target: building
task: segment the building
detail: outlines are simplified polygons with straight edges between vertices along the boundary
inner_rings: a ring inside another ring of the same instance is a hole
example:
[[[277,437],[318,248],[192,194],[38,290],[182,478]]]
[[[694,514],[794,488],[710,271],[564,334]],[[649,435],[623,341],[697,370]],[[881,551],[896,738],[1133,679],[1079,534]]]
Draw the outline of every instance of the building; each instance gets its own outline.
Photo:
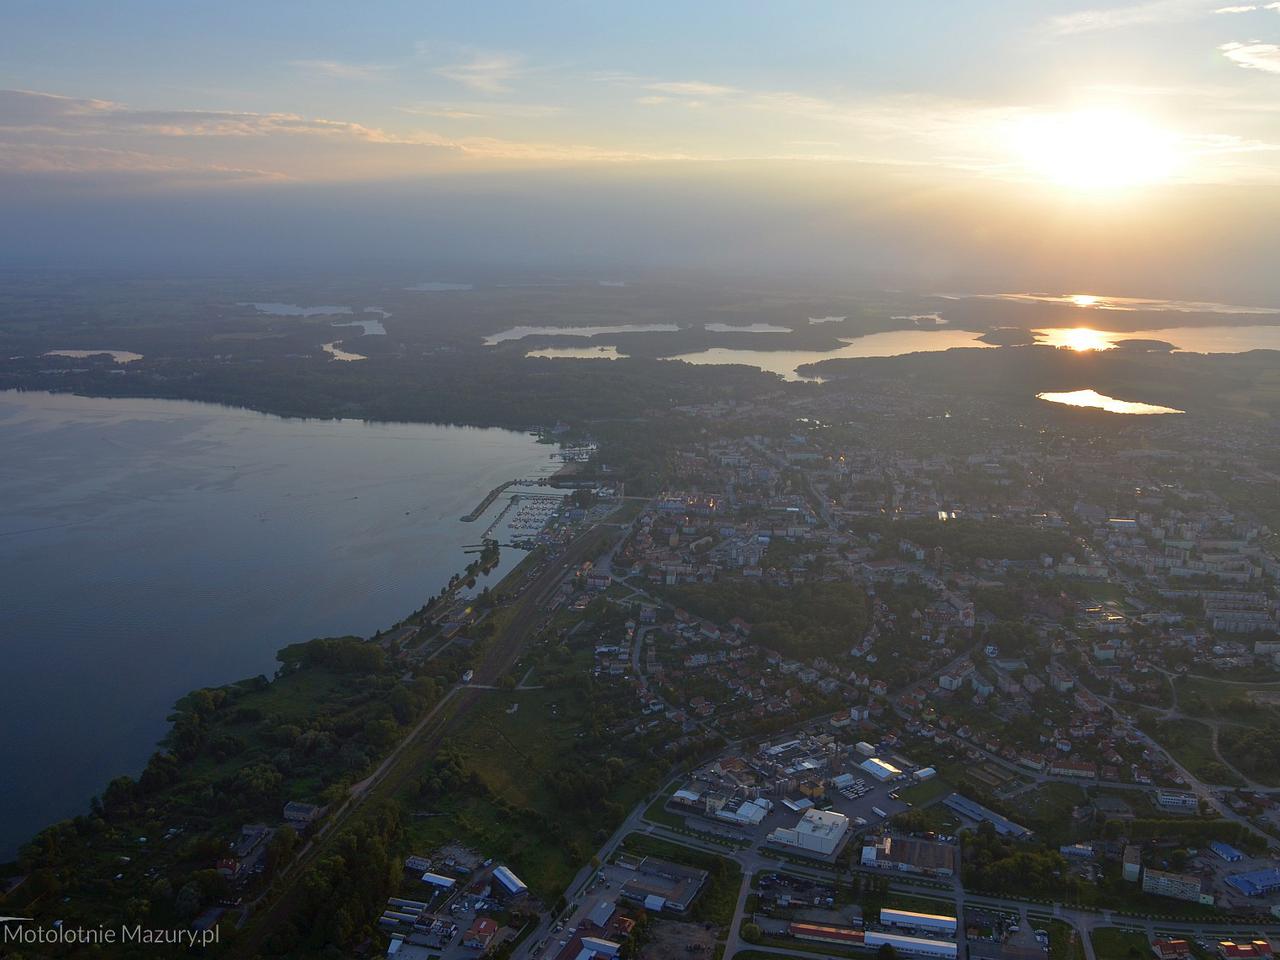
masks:
[[[463,937],[462,946],[470,949],[481,950],[487,949],[497,936],[500,926],[492,919],[485,917],[479,917],[474,922]]]
[[[1226,883],[1230,885],[1248,897],[1256,897],[1267,896],[1280,890],[1280,869],[1274,868],[1269,868],[1247,873],[1237,874],[1226,877]]]
[[[946,806],[967,819],[977,822],[990,822],[999,835],[1012,837],[1016,839],[1029,839],[1032,835],[1032,831],[1011,821],[1006,818],[960,794],[953,792],[942,801]]]
[[[289,823],[304,827],[310,826],[323,815],[324,808],[316,805],[297,801],[289,801],[283,809],[283,818]]]
[[[498,895],[508,899],[512,899],[528,893],[528,888],[508,867],[500,865],[493,871],[493,878],[496,884],[493,891]]]
[[[1275,954],[1272,946],[1267,940],[1257,940],[1246,943],[1239,943],[1228,940],[1219,942],[1217,946],[1218,955],[1225,960],[1270,960]]]
[[[451,889],[455,886],[456,880],[433,872],[427,871],[421,875],[422,882],[446,891]]]
[[[788,925],[788,934],[796,939],[813,942],[860,946],[864,944],[864,936],[863,931],[850,928],[838,927],[808,923],[799,923],[793,922]]]
[[[1124,880],[1131,882],[1139,882],[1141,871],[1141,848],[1134,844],[1129,844],[1124,847],[1122,875]]]
[[[941,958],[945,960],[955,960],[958,955],[957,942],[928,939],[881,931],[864,931],[864,943],[867,948],[876,949],[886,944],[892,946],[898,954],[902,955]]]
[[[1142,890],[1153,895],[1164,896],[1191,902],[1201,902],[1202,883],[1200,878],[1193,875],[1168,872],[1145,867],[1142,877]]]
[[[707,871],[676,864],[648,856],[637,863],[619,863],[633,870],[635,875],[624,883],[620,892],[623,897],[633,901],[642,903],[646,910],[660,912],[664,910],[679,913],[686,913],[708,877]]]
[[[882,782],[901,775],[902,771],[883,759],[871,757],[865,760],[859,765],[861,769]]]
[[[1241,861],[1244,858],[1242,853],[1229,845],[1221,842],[1214,841],[1210,845],[1212,852],[1224,861],[1232,863]]]
[[[1190,956],[1190,945],[1187,940],[1178,939],[1174,940],[1158,939],[1151,942],[1152,951],[1157,960],[1181,960]]]
[[[862,849],[861,864],[865,867],[944,877],[954,876],[957,863],[956,849],[951,845],[897,836],[886,836],[879,838],[867,838]]]
[[[880,912],[880,924],[917,930],[926,930],[933,933],[954,937],[957,929],[957,919],[952,916],[928,914],[911,911],[883,908]]]
[[[1198,812],[1199,808],[1198,800],[1194,794],[1157,788],[1155,795],[1157,805],[1162,809],[1172,811],[1194,813]]]
[[[820,856],[831,856],[839,848],[849,829],[849,818],[837,812],[811,809],[806,811],[794,828],[777,827],[767,836],[769,842]]]

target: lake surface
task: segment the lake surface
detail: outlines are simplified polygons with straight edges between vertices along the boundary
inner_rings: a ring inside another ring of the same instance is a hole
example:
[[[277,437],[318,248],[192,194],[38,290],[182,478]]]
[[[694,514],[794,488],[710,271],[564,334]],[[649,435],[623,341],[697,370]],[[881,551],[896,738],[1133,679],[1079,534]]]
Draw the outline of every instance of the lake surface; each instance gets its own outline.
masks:
[[[102,355],[109,355],[115,363],[124,364],[143,359],[143,355],[131,351],[102,349],[98,350],[68,349],[46,351],[45,356],[55,356],[79,359]]]
[[[1092,389],[1084,389],[1070,392],[1045,392],[1037,394],[1037,398],[1053,403],[1070,406],[1094,408],[1117,414],[1144,415],[1180,414],[1184,411],[1168,407],[1132,401],[1126,401],[1104,395]]]
[[[675,332],[679,330],[679,325],[667,323],[645,323],[643,324],[629,324],[586,326],[517,326],[484,338],[484,344],[490,346],[503,342],[521,339],[532,336],[560,336],[589,338],[602,335],[625,333],[648,332]]]
[[[943,327],[933,329],[892,331],[841,340],[846,346],[831,351],[772,349],[744,349],[712,348],[669,358],[697,364],[745,364],[778,374],[789,380],[805,380],[796,370],[800,365],[834,359],[888,357],[916,352],[939,351],[954,348],[994,348],[978,339],[979,333]],[[1080,327],[1066,328],[1037,328],[1038,343],[1075,349],[1109,349],[1126,340],[1165,341],[1178,350],[1203,353],[1234,353],[1260,349],[1280,350],[1280,325],[1243,325],[1233,326],[1176,327],[1132,331],[1111,331]]]
[[[354,312],[351,307],[334,305],[302,306],[296,304],[276,302],[249,302],[236,304],[240,306],[251,306],[261,313],[277,316],[285,316],[309,318],[314,316],[337,315],[349,315]]]
[[[0,861],[44,825],[87,810],[87,800],[117,774],[138,774],[166,727],[172,703],[189,690],[274,671],[277,648],[318,635],[371,634],[418,608],[471,558],[463,554],[507,501],[501,497],[480,522],[460,523],[492,487],[510,478],[544,476],[556,467],[550,448],[519,432],[439,426],[291,420],[206,404],[0,392],[0,504],[0,780]],[[523,555],[507,548],[492,583]]]

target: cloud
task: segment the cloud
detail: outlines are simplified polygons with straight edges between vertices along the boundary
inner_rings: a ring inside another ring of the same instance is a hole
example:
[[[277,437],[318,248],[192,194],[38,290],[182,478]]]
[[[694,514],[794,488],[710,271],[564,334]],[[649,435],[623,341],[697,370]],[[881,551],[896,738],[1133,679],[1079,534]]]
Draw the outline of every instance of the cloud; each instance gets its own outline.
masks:
[[[494,95],[509,92],[513,81],[524,72],[520,58],[505,54],[487,53],[475,55],[466,62],[439,67],[435,72],[439,75],[480,93]]]
[[[684,81],[680,82],[655,82],[647,84],[646,88],[661,94],[667,94],[675,96],[703,98],[714,98],[728,96],[739,92],[736,88],[723,85],[699,81]]]
[[[1049,32],[1058,35],[1069,35],[1162,23],[1179,22],[1197,18],[1207,12],[1203,0],[1149,0],[1145,2],[1116,7],[1092,9],[1053,17],[1048,22]]]
[[[403,137],[357,123],[319,118],[307,118],[297,114],[194,110],[136,110],[112,101],[70,97],[26,90],[0,90],[0,132],[58,135],[64,137],[109,134],[128,134],[170,138],[203,137],[261,137],[273,135],[294,135],[352,139],[381,143],[421,143],[421,138]]]
[[[1218,8],[1213,11],[1216,14],[1237,14],[1255,11],[1259,8],[1255,5],[1235,5]]]
[[[0,142],[0,168],[8,174],[66,175],[103,174],[118,177],[145,177],[149,182],[172,184],[271,182],[289,179],[280,174],[264,170],[230,167],[213,163],[202,163],[185,158],[92,146],[13,143]]]
[[[1221,45],[1219,49],[1228,59],[1243,68],[1260,70],[1265,72],[1280,74],[1280,45],[1252,41],[1248,43],[1232,42]]]
[[[368,64],[359,64],[340,61],[320,59],[302,59],[289,61],[289,65],[309,73],[333,79],[350,80],[370,80],[386,75],[392,68],[386,65]]]
[[[556,105],[493,101],[487,100],[478,102],[427,102],[399,107],[399,111],[410,115],[459,120],[502,119],[542,119],[556,116],[564,112],[564,108]]]

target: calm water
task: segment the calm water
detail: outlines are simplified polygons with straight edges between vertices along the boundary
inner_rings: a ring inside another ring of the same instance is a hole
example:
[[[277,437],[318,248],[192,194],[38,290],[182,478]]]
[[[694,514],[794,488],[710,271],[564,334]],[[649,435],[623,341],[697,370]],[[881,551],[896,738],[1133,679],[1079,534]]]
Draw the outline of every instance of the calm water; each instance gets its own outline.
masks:
[[[484,344],[490,346],[506,341],[523,339],[530,336],[560,336],[589,338],[602,335],[622,333],[653,332],[675,332],[679,330],[678,325],[667,323],[645,323],[639,324],[601,325],[595,326],[517,326],[484,338]]]
[[[1084,389],[1070,392],[1044,392],[1037,394],[1037,398],[1053,403],[1070,406],[1094,408],[1117,414],[1144,415],[1179,414],[1185,412],[1174,408],[1133,401],[1127,401],[1103,395],[1092,389]]]
[[[469,560],[461,548],[477,541],[491,516],[469,525],[457,521],[500,481],[550,472],[549,448],[518,432],[436,426],[288,420],[204,404],[0,392],[0,663],[0,861],[43,825],[79,812],[115,775],[140,772],[175,700],[190,689],[274,671],[276,649],[317,635],[370,634],[417,608]],[[507,548],[498,576],[521,556]]]

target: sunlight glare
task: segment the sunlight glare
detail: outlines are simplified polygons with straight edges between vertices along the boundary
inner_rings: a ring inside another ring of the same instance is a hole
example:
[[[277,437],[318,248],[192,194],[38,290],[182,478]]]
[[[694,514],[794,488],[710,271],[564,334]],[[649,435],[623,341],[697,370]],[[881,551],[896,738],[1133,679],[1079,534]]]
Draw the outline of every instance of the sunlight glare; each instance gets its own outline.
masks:
[[[1042,342],[1048,345],[1068,349],[1079,352],[1098,351],[1112,349],[1114,345],[1104,333],[1088,328],[1081,327],[1053,331],[1046,334]]]
[[[1017,131],[1016,146],[1028,171],[1037,177],[1062,186],[1085,192],[1105,192],[1154,184],[1170,179],[1183,164],[1175,137],[1137,117],[1116,112],[1087,110],[1034,117],[1024,122]]]

